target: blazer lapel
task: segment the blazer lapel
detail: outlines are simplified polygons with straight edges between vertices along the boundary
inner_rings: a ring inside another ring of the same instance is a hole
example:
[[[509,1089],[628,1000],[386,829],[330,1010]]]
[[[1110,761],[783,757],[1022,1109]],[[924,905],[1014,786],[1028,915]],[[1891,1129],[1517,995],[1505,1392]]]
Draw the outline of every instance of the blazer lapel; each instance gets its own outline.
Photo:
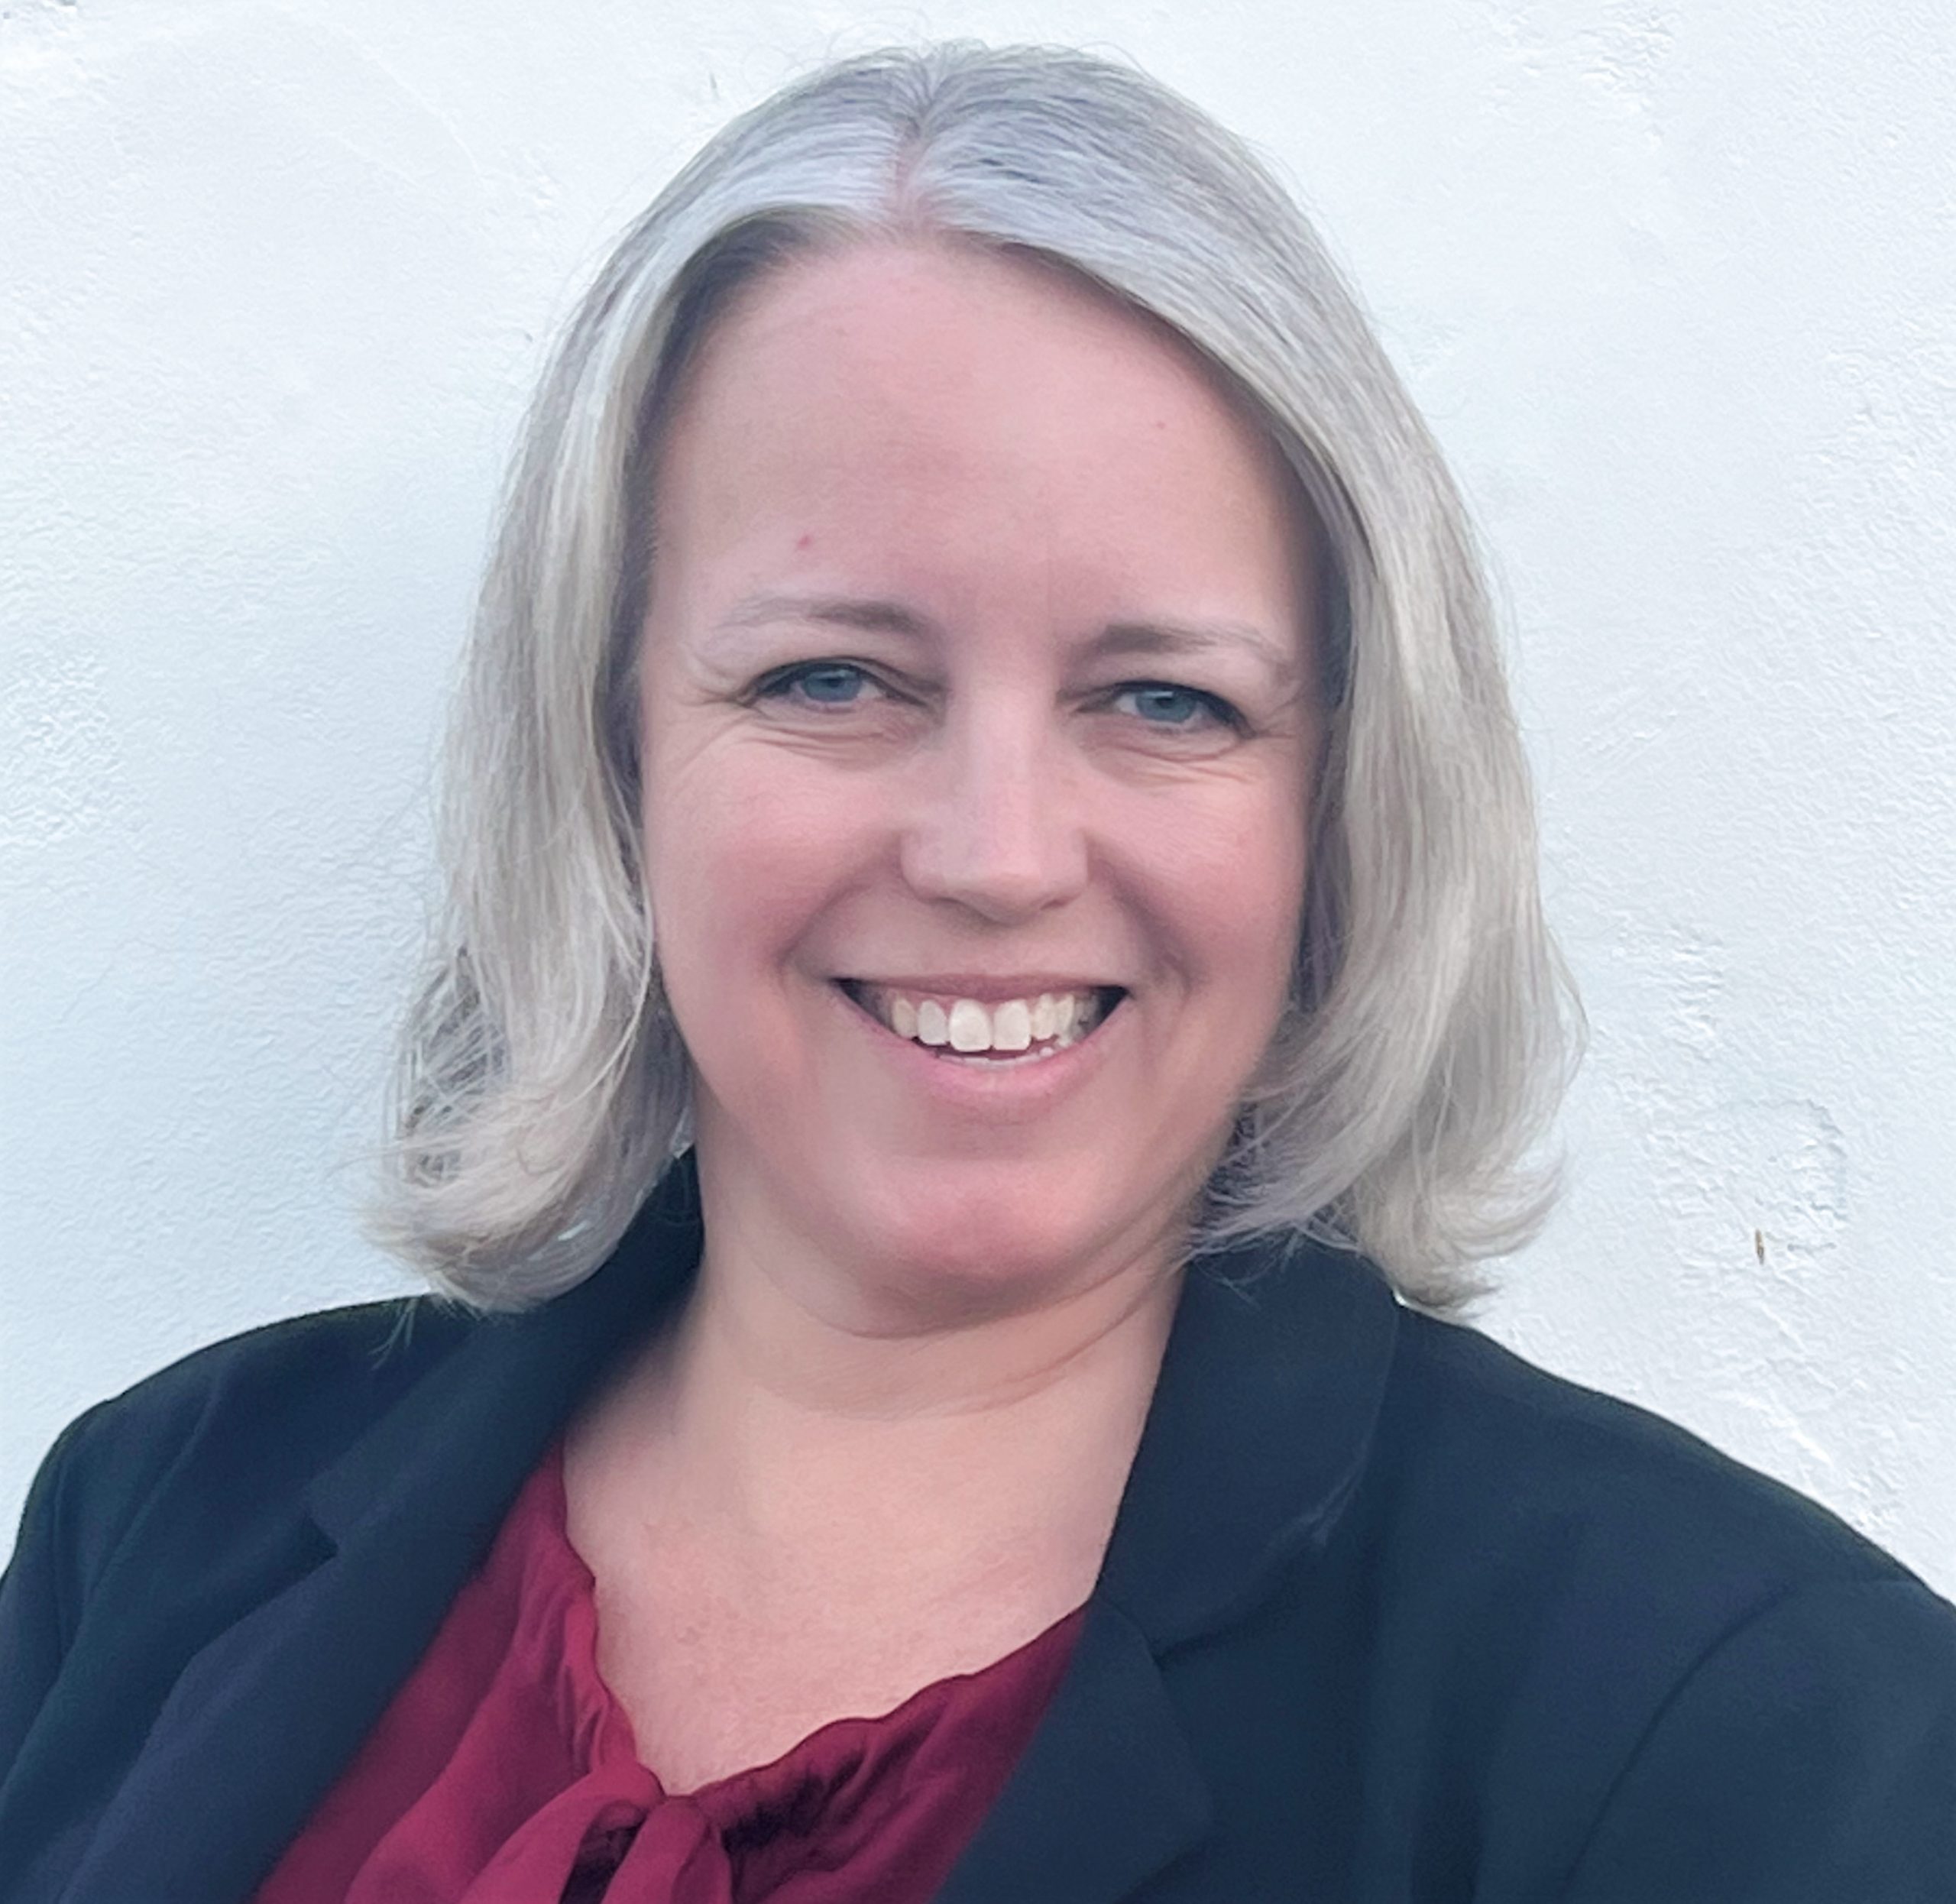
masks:
[[[1158,1654],[1239,1620],[1266,1597],[1281,1570],[1328,1537],[1364,1472],[1397,1341],[1398,1306],[1382,1277],[1363,1258],[1297,1239],[1199,1260],[1190,1268],[1153,1400],[1096,1589],[1126,1609]]]
[[[937,1898],[940,1904],[1112,1904],[1198,1842],[1211,1826],[1210,1800],[1144,1636],[1119,1610],[1096,1600],[1090,1604],[1067,1670],[1041,1724],[1003,1792]]]
[[[432,1638],[455,1593],[481,1561],[513,1496],[612,1359],[685,1287],[698,1259],[699,1236],[690,1170],[674,1170],[605,1267],[564,1297],[524,1316],[490,1318],[316,1481],[295,1511],[292,1536],[313,1549],[310,1569],[269,1578],[265,1598],[197,1653],[183,1671],[63,1898],[67,1904],[221,1904],[248,1897],[364,1737]]]
[[[1079,1642],[1053,1701],[1007,1786],[939,1895],[937,1904],[1116,1904],[1199,1847],[1213,1828],[1213,1808],[1204,1771],[1190,1747],[1174,1702],[1172,1668],[1177,1649],[1239,1623],[1267,1598],[1282,1572],[1326,1540],[1363,1471],[1396,1340],[1397,1307],[1384,1281],[1359,1258],[1300,1243],[1199,1261],[1188,1272],[1150,1413]]]

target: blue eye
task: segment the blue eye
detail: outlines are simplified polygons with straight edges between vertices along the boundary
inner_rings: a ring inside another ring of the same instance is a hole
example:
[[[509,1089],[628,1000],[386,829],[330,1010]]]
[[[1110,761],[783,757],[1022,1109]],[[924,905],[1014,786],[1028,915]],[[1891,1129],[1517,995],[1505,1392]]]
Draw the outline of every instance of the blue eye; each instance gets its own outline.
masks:
[[[1165,683],[1144,682],[1124,685],[1112,698],[1112,705],[1135,714],[1146,724],[1166,728],[1192,728],[1210,720],[1235,725],[1234,711],[1214,696],[1195,689]]]
[[[873,684],[864,670],[850,663],[821,661],[789,669],[771,678],[762,688],[763,695],[823,706],[847,706],[857,701]]]

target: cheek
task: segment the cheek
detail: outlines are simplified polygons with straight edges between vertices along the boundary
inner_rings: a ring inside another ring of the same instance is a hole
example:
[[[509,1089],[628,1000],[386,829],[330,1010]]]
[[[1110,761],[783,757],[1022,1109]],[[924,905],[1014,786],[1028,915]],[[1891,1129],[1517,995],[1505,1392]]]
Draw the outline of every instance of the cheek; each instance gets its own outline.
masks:
[[[1291,976],[1300,929],[1307,867],[1307,836],[1302,800],[1274,793],[1246,803],[1212,825],[1176,829],[1165,839],[1158,834],[1164,904],[1171,908],[1208,976],[1236,988],[1235,1002],[1247,1013],[1259,1018],[1279,1009]]]
[[[662,967],[676,1010],[687,995],[721,996],[737,973],[773,963],[806,935],[860,857],[862,801],[844,798],[822,777],[782,773],[776,763],[739,747],[707,750],[648,779],[642,819],[648,887]]]
[[[1215,1032],[1218,1055],[1242,1083],[1263,1060],[1293,995],[1301,928],[1301,860],[1268,859],[1245,871],[1245,877],[1229,891],[1213,937],[1211,971],[1216,990],[1212,1022],[1220,1018]]]

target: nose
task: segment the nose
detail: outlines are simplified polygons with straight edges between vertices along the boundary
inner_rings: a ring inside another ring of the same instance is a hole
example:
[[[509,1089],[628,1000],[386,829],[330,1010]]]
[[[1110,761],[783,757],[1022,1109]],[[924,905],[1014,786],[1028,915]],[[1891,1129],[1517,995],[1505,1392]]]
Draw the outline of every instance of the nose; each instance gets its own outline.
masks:
[[[957,904],[991,923],[1021,921],[1077,896],[1087,882],[1088,853],[1080,788],[1056,740],[1027,711],[999,708],[947,727],[921,770],[918,794],[903,840],[903,872],[908,885],[922,898]]]

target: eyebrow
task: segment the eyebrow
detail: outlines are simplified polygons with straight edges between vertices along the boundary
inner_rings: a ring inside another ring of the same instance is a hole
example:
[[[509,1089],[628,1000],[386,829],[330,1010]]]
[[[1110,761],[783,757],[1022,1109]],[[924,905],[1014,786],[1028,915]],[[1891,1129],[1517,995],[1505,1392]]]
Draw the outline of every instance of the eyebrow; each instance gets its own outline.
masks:
[[[1118,621],[1109,624],[1085,645],[1084,654],[1094,660],[1130,656],[1184,657],[1230,649],[1248,649],[1276,677],[1285,681],[1298,673],[1300,662],[1262,629],[1248,623],[1231,621],[1205,622],[1149,620]]]
[[[1279,680],[1287,681],[1299,673],[1301,662],[1263,630],[1250,623],[1232,621],[1191,621],[1178,619],[1124,619],[1107,624],[1082,646],[1082,657],[1091,662],[1130,656],[1187,657],[1230,649],[1248,649]],[[865,632],[889,633],[915,642],[943,640],[945,630],[934,619],[898,601],[824,595],[796,596],[763,591],[741,601],[717,625],[721,630],[743,630],[783,620],[815,623]]]
[[[931,619],[894,601],[826,596],[794,596],[764,592],[746,597],[717,624],[721,629],[740,630],[782,620],[811,621],[869,632],[892,633],[920,640],[938,636],[943,632]]]

